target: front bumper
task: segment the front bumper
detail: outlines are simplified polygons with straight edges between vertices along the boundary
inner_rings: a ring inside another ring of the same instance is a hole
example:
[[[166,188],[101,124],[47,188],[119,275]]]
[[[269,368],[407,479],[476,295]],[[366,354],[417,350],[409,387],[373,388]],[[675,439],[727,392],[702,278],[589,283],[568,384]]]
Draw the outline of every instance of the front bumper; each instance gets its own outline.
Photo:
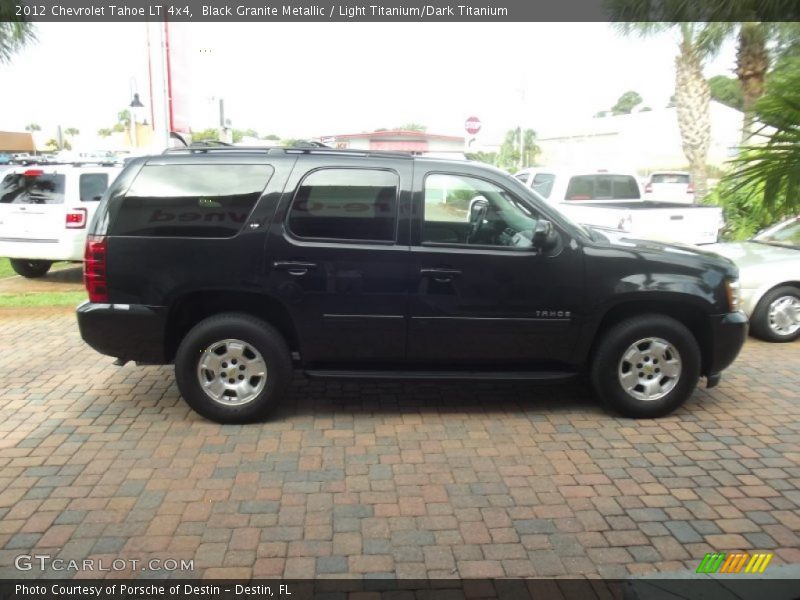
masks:
[[[163,364],[167,362],[165,352],[166,309],[162,307],[152,307],[139,305],[90,303],[88,300],[77,307],[77,318],[80,332],[83,339],[87,344],[100,353],[125,360],[130,360],[147,364]]]
[[[747,337],[748,331],[748,319],[743,311],[735,312],[711,317],[711,329],[710,350],[703,374],[714,377],[733,363],[740,351]]]

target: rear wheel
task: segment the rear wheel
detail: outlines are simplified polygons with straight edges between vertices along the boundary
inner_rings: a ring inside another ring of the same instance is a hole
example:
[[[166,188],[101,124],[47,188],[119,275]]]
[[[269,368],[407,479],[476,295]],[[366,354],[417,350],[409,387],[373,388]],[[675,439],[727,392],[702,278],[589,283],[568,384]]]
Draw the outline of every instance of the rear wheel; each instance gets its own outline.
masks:
[[[9,259],[13,270],[18,274],[27,278],[38,278],[44,276],[50,269],[52,265],[52,261],[29,259]]]
[[[693,335],[683,324],[672,318],[660,315],[642,315],[623,321],[609,330],[600,342],[594,357],[591,372],[592,383],[598,395],[606,403],[626,416],[637,418],[651,418],[665,415],[673,411],[689,397],[695,388],[699,377],[701,358],[699,347]]]
[[[757,337],[769,342],[790,342],[800,337],[800,290],[792,286],[781,286],[770,291],[760,300],[750,320],[753,334]]]
[[[176,380],[180,391],[187,403],[198,413],[218,423],[243,423],[263,418],[275,408],[291,378],[292,368],[289,348],[280,333],[264,321],[243,313],[225,313],[202,321],[189,331],[178,348],[175,359]]]

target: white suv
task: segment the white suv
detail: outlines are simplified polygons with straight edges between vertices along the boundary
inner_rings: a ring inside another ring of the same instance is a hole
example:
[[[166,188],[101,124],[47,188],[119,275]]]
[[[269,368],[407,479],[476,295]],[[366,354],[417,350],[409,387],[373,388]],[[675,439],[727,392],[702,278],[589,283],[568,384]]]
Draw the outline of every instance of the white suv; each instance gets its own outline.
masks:
[[[45,276],[54,261],[83,261],[87,227],[104,192],[113,181],[121,169],[112,167],[82,167],[67,165],[12,167],[2,172],[0,182],[0,256],[10,258],[12,268],[20,275],[31,278]]]

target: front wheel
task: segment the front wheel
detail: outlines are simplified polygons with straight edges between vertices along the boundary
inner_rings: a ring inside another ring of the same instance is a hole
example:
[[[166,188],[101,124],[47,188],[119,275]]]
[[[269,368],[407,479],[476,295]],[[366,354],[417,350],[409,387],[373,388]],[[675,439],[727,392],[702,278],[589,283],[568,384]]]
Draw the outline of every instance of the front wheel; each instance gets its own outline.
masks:
[[[760,300],[751,318],[751,324],[753,335],[768,342],[790,342],[800,337],[800,290],[792,286],[781,286],[770,291]]]
[[[52,265],[52,261],[29,259],[10,259],[11,267],[17,274],[27,278],[38,278],[44,276],[50,269]]]
[[[684,403],[696,387],[700,372],[701,356],[697,342],[691,332],[681,323],[667,316],[653,314],[634,317],[615,325],[601,339],[596,351],[591,369],[591,378],[595,391],[602,400],[625,416],[636,418],[653,418],[668,414]]]
[[[194,410],[208,419],[221,423],[241,423],[254,421],[263,418],[276,407],[291,378],[292,370],[289,348],[280,333],[267,323],[250,315],[239,313],[225,313],[203,320],[191,329],[181,342],[175,357],[175,374],[178,387],[183,397]]]

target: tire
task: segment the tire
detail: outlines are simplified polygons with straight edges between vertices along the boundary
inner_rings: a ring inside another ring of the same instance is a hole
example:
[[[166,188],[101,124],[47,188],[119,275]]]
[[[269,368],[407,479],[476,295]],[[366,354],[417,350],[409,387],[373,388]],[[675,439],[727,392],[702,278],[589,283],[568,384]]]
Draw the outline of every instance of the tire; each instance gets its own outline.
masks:
[[[696,339],[683,324],[672,318],[663,315],[649,314],[630,318],[612,327],[601,339],[596,350],[591,368],[591,380],[596,393],[607,405],[626,416],[634,418],[653,418],[666,415],[682,405],[695,389],[700,375],[701,355]]]
[[[178,387],[186,402],[199,414],[213,421],[226,424],[251,422],[265,418],[278,404],[293,375],[289,348],[280,333],[266,322],[244,313],[224,313],[203,320],[191,329],[180,343],[175,359],[175,374]],[[263,378],[258,376],[259,371],[263,373]]]
[[[769,342],[790,342],[800,337],[800,289],[793,286],[782,286],[773,289],[766,293],[758,303],[750,320],[751,330],[754,336]]]
[[[18,274],[27,278],[39,278],[45,275],[50,269],[52,265],[52,261],[29,259],[9,259],[13,270]]]

